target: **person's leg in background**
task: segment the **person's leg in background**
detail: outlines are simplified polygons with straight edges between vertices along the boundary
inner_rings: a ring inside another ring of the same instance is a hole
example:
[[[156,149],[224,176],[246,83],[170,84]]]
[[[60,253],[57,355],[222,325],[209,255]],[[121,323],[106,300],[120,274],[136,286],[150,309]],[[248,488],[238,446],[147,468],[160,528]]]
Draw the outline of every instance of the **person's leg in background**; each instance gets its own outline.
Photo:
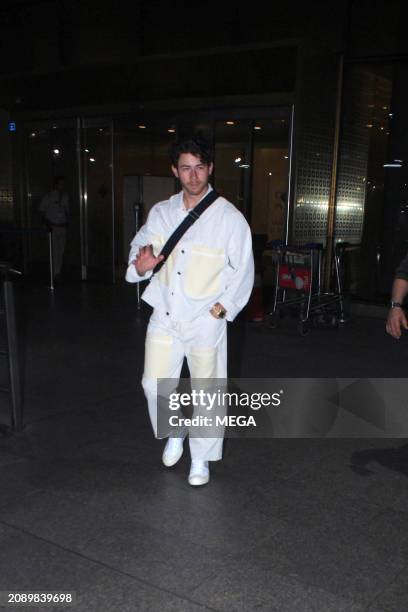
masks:
[[[61,273],[64,253],[65,249],[66,241],[66,237],[67,231],[65,227],[56,227],[54,226],[52,230],[53,261],[54,278],[59,277]]]

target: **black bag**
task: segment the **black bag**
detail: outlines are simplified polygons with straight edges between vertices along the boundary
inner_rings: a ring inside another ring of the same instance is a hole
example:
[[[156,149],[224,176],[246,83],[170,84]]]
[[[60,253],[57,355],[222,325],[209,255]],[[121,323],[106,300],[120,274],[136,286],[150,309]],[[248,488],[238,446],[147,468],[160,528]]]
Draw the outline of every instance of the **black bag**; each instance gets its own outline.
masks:
[[[197,221],[202,214],[220,195],[214,190],[212,190],[191,210],[187,216],[168,239],[161,251],[159,255],[163,255],[164,259],[157,264],[153,270],[153,275],[157,273],[166,262],[168,257],[187,230]]]

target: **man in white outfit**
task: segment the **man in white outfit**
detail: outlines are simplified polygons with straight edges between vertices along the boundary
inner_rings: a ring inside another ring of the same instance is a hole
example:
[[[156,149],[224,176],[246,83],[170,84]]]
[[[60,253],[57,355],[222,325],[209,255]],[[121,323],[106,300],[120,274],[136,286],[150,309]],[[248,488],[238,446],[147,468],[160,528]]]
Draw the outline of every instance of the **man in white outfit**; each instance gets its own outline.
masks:
[[[149,323],[146,336],[144,371],[142,381],[154,433],[157,438],[157,378],[173,379],[177,385],[185,356],[192,379],[227,379],[227,321],[232,321],[247,302],[251,293],[254,277],[251,232],[245,218],[232,204],[222,197],[218,197],[183,235],[158,272],[152,276],[152,271],[163,258],[160,251],[174,231],[196,206],[212,189],[208,182],[213,170],[213,151],[207,143],[198,137],[173,145],[170,153],[173,173],[181,183],[182,191],[169,199],[158,203],[151,209],[146,223],[132,240],[126,279],[130,283],[151,278],[142,298],[154,308]],[[192,485],[203,485],[209,481],[209,462],[222,459],[223,434],[216,437],[188,437],[192,462],[188,481]],[[175,465],[182,455],[184,438],[179,432],[179,438],[173,435],[168,439],[163,454],[163,463],[167,466]]]

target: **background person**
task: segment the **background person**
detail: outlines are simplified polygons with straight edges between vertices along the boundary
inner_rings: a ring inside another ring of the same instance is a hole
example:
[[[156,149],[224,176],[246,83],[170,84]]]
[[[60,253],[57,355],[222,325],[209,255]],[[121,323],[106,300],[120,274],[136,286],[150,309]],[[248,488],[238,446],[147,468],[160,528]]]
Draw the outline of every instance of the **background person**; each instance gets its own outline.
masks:
[[[408,324],[405,312],[403,306],[404,299],[408,293],[408,254],[400,263],[396,271],[392,289],[391,305],[386,322],[386,330],[390,335],[396,339],[400,339],[403,329],[408,330]]]
[[[39,206],[39,210],[45,224],[52,233],[53,259],[53,269],[54,279],[59,280],[61,273],[64,253],[65,249],[69,216],[69,196],[65,189],[65,178],[62,176],[57,176],[54,182],[54,188],[44,196]]]

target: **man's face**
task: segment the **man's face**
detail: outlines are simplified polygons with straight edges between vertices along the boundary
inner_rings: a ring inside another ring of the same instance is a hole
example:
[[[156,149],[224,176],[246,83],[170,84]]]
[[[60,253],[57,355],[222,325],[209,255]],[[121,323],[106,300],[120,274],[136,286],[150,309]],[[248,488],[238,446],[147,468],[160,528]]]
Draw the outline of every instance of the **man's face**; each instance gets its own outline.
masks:
[[[213,170],[213,164],[203,163],[199,157],[189,153],[182,153],[179,158],[178,164],[177,168],[172,165],[172,170],[175,176],[179,179],[183,189],[191,196],[199,196],[206,189]]]

